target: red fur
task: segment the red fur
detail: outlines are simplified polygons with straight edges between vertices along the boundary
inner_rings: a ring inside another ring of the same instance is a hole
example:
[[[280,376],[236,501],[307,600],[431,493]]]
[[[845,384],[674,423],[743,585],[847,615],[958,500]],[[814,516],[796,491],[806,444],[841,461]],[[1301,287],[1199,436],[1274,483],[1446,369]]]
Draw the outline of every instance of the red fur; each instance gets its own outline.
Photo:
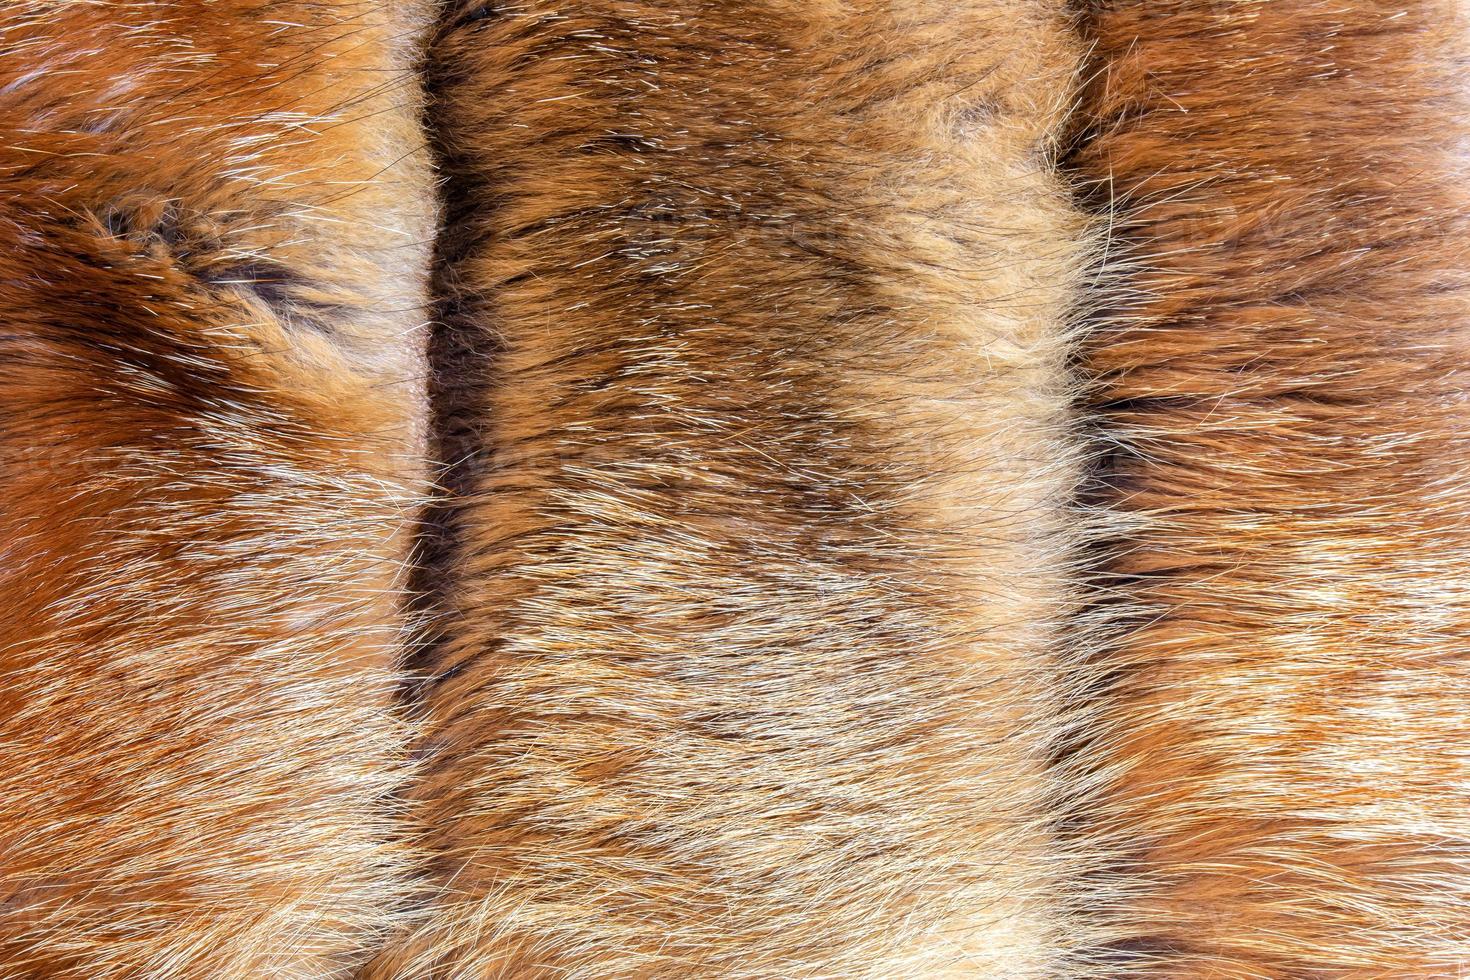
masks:
[[[1449,977],[1470,971],[1470,756],[1466,751],[1470,445],[1465,434],[1470,24],[1457,0],[1117,0],[1072,16],[1053,0],[526,0],[442,7],[375,0],[9,0],[0,19],[0,980],[659,978]],[[432,188],[419,124],[438,149],[444,209],[431,279]],[[439,502],[422,528],[427,454],[440,457]],[[408,590],[438,618],[409,644]],[[423,324],[431,291],[443,320],[426,359]],[[1066,173],[1055,159],[1076,102]]]

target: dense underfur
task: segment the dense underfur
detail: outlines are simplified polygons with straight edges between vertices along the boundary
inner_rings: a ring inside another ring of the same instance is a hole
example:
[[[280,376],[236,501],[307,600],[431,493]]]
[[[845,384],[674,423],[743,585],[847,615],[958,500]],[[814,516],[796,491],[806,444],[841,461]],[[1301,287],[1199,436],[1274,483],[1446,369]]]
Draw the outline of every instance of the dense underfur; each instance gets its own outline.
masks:
[[[1104,499],[1140,527],[1117,545],[1114,583],[1138,605],[1138,626],[1111,658],[1117,681],[1111,721],[1085,751],[1113,773],[1099,825],[1130,843],[1117,868],[1126,887],[1114,950],[1121,971],[1156,977],[1450,977],[1470,972],[1470,666],[1465,658],[1470,620],[1470,437],[1464,402],[1470,378],[1470,193],[1466,189],[1470,28],[1461,2],[1146,0],[1105,4],[1090,20],[1098,74],[1085,99],[1088,128],[1073,162],[1117,207],[1116,237],[1127,297],[1095,334],[1087,357],[1107,438],[1119,441],[1106,469]]]
[[[0,976],[7,978],[317,978],[341,975],[385,926],[403,893],[405,850],[388,801],[403,772],[403,727],[391,714],[406,531],[422,487],[422,286],[433,219],[416,121],[415,4],[366,2],[104,2],[9,0],[0,9],[0,567]]]
[[[430,915],[367,972],[372,978],[1063,976],[1087,931],[1071,890],[1076,863],[1053,826],[1058,789],[1047,767],[1072,689],[1067,503],[1080,467],[1067,419],[1068,310],[1084,260],[1082,224],[1050,162],[1081,54],[1058,5],[1033,1],[537,2],[452,11],[430,59],[432,114],[449,181],[446,368],[469,380],[445,386],[440,425],[456,455],[474,452],[449,481],[467,493],[451,520],[450,624],[422,668],[425,775],[415,788],[435,855]]]

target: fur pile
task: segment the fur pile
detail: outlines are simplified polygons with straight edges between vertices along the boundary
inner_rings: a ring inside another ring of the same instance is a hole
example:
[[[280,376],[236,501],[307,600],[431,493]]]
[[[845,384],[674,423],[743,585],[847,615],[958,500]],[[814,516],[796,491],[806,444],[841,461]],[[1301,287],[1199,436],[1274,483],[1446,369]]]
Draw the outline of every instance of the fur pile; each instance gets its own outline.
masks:
[[[1470,973],[1470,436],[1463,417],[1470,383],[1470,17],[1462,0],[1126,0],[1073,5],[1051,0],[8,0],[0,20],[0,980],[823,980],[1450,977]]]
[[[1072,164],[1101,200],[1115,203],[1116,302],[1091,339],[1086,365],[1106,446],[1097,496],[1128,521],[1107,568],[1135,626],[1106,660],[1116,680],[1107,712],[1081,750],[1110,780],[1091,816],[1124,846],[1117,856],[1116,963],[1130,975],[1179,978],[1452,977],[1470,970],[1470,441],[1465,394],[1470,384],[1470,154],[1470,18],[1460,2],[1142,0],[1105,5],[1089,23],[1096,67]]]
[[[363,2],[99,3],[11,0],[0,9],[0,561],[0,977],[11,978],[316,978],[339,975],[391,921],[405,893],[410,849],[395,822],[393,792],[404,777],[404,724],[392,716],[402,591],[414,503],[423,497],[423,273],[435,224],[416,109],[412,7]]]

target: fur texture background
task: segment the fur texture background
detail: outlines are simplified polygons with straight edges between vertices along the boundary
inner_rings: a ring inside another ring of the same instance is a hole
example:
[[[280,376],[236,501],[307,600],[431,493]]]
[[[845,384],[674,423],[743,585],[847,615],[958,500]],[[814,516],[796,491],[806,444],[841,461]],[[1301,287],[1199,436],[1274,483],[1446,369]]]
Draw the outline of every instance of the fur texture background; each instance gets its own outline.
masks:
[[[1125,897],[1116,910],[1119,972],[1176,978],[1452,977],[1470,970],[1470,669],[1464,654],[1470,617],[1470,444],[1465,415],[1470,345],[1470,193],[1466,192],[1470,26],[1459,2],[1154,0],[1105,4],[1090,20],[1097,76],[1083,100],[1086,128],[1072,162],[1118,210],[1115,234],[1125,296],[1091,340],[1088,362],[1105,437],[1118,443],[1106,458],[1102,499],[1130,522],[1109,568],[1138,625],[1108,661],[1117,678],[1110,716],[1083,750],[1112,780],[1096,825],[1127,843],[1115,868]]]
[[[1470,27],[1462,0],[1126,0],[1068,7],[1059,0],[531,0],[431,6],[428,0],[8,0],[0,25],[0,980],[328,980],[1214,977],[1271,980],[1460,976],[1470,971],[1470,712],[1466,707],[1470,449],[1465,423],[1470,302]],[[437,150],[443,212],[437,221],[422,125]]]
[[[93,3],[11,0],[0,8],[0,589],[0,976],[7,978],[317,978],[341,975],[389,920],[403,892],[408,848],[394,824],[390,794],[403,777],[403,726],[390,715],[407,535],[423,475],[423,278],[433,218],[413,95],[415,5],[366,2]]]
[[[1077,864],[1054,826],[1058,776],[1047,766],[1071,692],[1072,529],[1065,508],[1080,468],[1068,422],[1068,312],[1085,260],[1083,224],[1050,162],[1081,57],[1059,5],[1039,1],[654,3],[601,1],[469,7],[448,22],[431,58],[432,123],[449,178],[445,254],[453,372],[471,379],[441,390],[439,427],[467,459],[450,479],[467,497],[450,518],[450,625],[422,669],[425,774],[415,788],[435,856],[431,915],[376,962],[370,978],[1065,976],[1087,930],[1071,884]]]

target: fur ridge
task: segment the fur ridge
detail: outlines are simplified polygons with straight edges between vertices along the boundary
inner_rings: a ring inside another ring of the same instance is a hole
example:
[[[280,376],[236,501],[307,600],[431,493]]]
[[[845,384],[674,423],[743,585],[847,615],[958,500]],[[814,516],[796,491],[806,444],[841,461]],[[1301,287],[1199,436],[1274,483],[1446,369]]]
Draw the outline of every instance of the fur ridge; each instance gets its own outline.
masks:
[[[1080,861],[1056,830],[1055,732],[1076,687],[1070,619],[1075,536],[1065,506],[1081,467],[1069,416],[1070,310],[1085,263],[1088,230],[1051,163],[1081,58],[1062,5],[1044,2],[560,3],[537,1],[451,10],[429,60],[430,115],[447,181],[446,353],[462,382],[442,388],[437,429],[451,434],[459,499],[441,520],[450,541],[445,633],[420,666],[424,772],[414,789],[434,857],[427,916],[366,971],[369,978],[919,977],[1065,974],[1088,929],[1073,883]]]

